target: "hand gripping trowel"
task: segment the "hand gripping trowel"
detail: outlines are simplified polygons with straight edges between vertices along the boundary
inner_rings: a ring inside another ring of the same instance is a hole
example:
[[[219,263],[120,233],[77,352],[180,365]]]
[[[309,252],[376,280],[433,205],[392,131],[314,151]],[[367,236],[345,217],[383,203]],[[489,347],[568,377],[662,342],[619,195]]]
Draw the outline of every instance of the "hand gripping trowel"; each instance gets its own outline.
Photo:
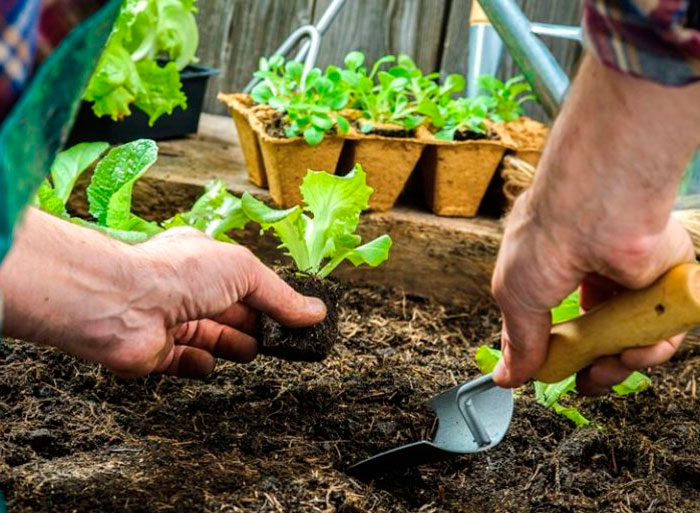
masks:
[[[647,289],[624,292],[576,319],[555,325],[552,329],[548,355],[545,363],[534,377],[546,383],[555,383],[586,367],[599,357],[618,354],[629,348],[647,346],[683,332],[700,323],[700,264],[682,264],[672,269]],[[429,403],[438,418],[438,427],[432,440],[423,440],[386,451],[357,463],[348,469],[348,473],[361,477],[370,477],[381,473],[445,459],[458,455],[488,450],[497,445],[504,437],[509,427],[513,411],[513,391],[496,386],[490,374],[451,388],[432,398]]]

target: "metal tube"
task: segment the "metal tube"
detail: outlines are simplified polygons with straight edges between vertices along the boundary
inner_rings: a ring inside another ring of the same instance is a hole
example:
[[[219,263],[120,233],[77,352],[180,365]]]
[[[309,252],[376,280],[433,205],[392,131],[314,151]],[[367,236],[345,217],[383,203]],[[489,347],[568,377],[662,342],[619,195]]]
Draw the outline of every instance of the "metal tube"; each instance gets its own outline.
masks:
[[[567,39],[582,42],[582,28],[578,26],[558,25],[545,23],[531,22],[531,31],[536,34],[542,36],[549,36],[563,39]]]
[[[503,50],[503,43],[498,34],[490,24],[480,23],[470,25],[469,34],[469,48],[467,78],[467,96],[473,98],[479,95],[478,79],[480,75],[486,74],[495,75],[497,71],[501,61]]]
[[[566,94],[569,84],[569,79],[541,40],[531,32],[531,23],[513,0],[478,0],[494,27],[499,34],[509,52],[527,80],[531,84],[541,103],[550,116],[555,116]]]
[[[303,85],[308,74],[313,67],[319,51],[320,45],[320,34],[317,28],[312,25],[306,25],[299,28],[291,34],[273,54],[285,56],[302,38],[309,38],[309,45],[310,50],[308,56],[305,61],[304,68],[301,81]],[[247,84],[243,91],[245,93],[250,93],[255,85],[261,80],[255,77]]]
[[[333,0],[321,17],[315,26],[321,35],[325,34],[330,25],[340,11],[346,0]],[[301,61],[309,50],[310,43],[307,40],[303,45],[297,54],[294,60]],[[312,64],[315,64],[315,58]]]

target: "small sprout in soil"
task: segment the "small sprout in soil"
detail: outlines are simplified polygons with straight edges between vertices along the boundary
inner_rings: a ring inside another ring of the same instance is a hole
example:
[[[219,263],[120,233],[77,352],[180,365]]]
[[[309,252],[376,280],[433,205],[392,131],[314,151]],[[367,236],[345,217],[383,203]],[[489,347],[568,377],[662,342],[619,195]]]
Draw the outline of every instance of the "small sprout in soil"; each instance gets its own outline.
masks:
[[[497,122],[514,121],[518,119],[523,113],[522,105],[527,101],[536,100],[536,96],[532,92],[530,85],[525,81],[524,76],[519,75],[508,80],[505,83],[490,75],[481,75],[478,80],[479,87],[485,95],[495,101],[489,112],[491,119]]]
[[[292,259],[296,268],[290,281],[298,288],[303,281],[309,282],[310,291],[322,297],[329,297],[333,300],[326,304],[329,313],[325,321],[312,329],[301,329],[281,327],[271,329],[273,321],[262,316],[259,324],[261,352],[299,359],[317,360],[324,358],[338,334],[336,308],[337,284],[331,280],[324,279],[344,260],[349,260],[355,266],[366,264],[376,267],[387,259],[392,242],[387,234],[361,245],[361,237],[356,232],[361,212],[368,208],[369,199],[373,191],[366,183],[366,175],[361,166],[357,165],[346,176],[338,176],[323,172],[308,171],[300,189],[305,204],[304,208],[298,206],[285,210],[272,209],[248,193],[242,196],[243,210],[250,219],[260,224],[263,230],[272,230],[280,241],[280,245]],[[311,330],[318,330],[316,348],[308,348]],[[282,354],[276,349],[282,345],[288,348]]]
[[[557,383],[549,384],[537,381],[533,381],[535,400],[541,405],[551,408],[558,414],[568,419],[578,426],[588,426],[590,422],[576,407],[563,405],[560,401],[570,395],[576,393],[576,373]],[[553,323],[565,322],[580,315],[579,292],[575,291],[570,295],[556,308],[552,309],[552,317]],[[651,386],[651,381],[649,377],[639,372],[635,371],[626,378],[624,382],[612,388],[613,392],[620,396],[642,392]],[[476,352],[475,360],[481,372],[486,373],[492,372],[502,355],[501,351],[492,348],[487,345],[481,345]]]

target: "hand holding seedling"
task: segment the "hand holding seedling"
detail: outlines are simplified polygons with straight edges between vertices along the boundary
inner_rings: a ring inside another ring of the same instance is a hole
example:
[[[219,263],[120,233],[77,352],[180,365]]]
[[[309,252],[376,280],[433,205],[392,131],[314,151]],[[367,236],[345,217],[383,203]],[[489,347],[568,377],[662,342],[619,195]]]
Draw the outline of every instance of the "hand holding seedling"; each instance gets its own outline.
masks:
[[[300,295],[242,246],[218,242],[192,228],[174,228],[137,246],[129,246],[90,229],[80,227],[30,208],[11,251],[0,269],[0,288],[5,299],[4,333],[10,336],[52,345],[71,354],[103,364],[121,377],[135,377],[157,372],[187,377],[202,377],[212,372],[216,358],[242,362],[252,361],[257,352],[257,342],[251,335],[258,312],[264,312],[287,326],[307,326],[322,321],[326,311],[321,300]]]
[[[584,62],[567,101],[554,126],[532,188],[518,199],[508,220],[493,279],[493,292],[503,312],[503,358],[495,371],[495,380],[502,386],[517,386],[536,373],[545,359],[551,326],[550,310],[559,303],[580,284],[582,308],[591,308],[624,287],[636,289],[648,286],[674,265],[694,260],[693,246],[687,233],[670,215],[682,173],[698,143],[697,128],[700,124],[700,85],[668,88],[609,70],[589,57]],[[666,362],[673,354],[683,338],[678,336],[650,347],[628,350],[618,356],[603,358],[579,375],[578,390],[589,395],[602,394],[634,370]]]

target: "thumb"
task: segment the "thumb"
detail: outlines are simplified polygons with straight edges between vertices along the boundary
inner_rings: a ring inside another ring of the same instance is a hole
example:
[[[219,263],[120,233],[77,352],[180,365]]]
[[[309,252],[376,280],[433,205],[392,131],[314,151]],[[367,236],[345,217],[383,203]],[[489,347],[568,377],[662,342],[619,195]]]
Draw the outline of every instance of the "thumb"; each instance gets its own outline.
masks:
[[[327,312],[325,304],[318,298],[303,295],[297,292],[271,269],[263,264],[256,258],[251,258],[245,269],[248,279],[248,288],[243,298],[243,302],[255,309],[265,313],[282,324],[289,327],[302,327],[317,324],[325,318]]]

